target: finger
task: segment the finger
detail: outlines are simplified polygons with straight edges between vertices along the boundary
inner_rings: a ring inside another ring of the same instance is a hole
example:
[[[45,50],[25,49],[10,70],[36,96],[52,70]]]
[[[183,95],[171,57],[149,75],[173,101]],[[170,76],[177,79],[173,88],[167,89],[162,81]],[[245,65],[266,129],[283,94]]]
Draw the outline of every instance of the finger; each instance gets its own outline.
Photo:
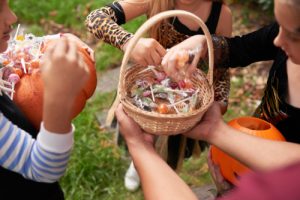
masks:
[[[145,67],[149,65],[147,59],[143,58],[144,59],[141,59],[138,63],[143,66]]]
[[[55,46],[55,48],[53,52],[53,56],[54,55],[63,57],[61,56],[65,55],[68,49],[67,43],[67,39],[65,38],[61,38],[57,43]]]
[[[89,80],[90,71],[88,66],[85,62],[82,55],[80,54],[78,58],[78,62],[77,60],[79,68],[83,69],[85,71],[82,73],[82,77],[81,79],[84,83],[87,82],[88,78]]]
[[[123,121],[126,121],[126,114],[124,113],[122,104],[120,103],[117,108],[115,112],[115,114],[120,125],[121,125],[125,122]]]
[[[176,75],[174,74],[177,70],[177,55],[176,53],[171,55],[170,56],[168,61],[168,65],[167,69],[168,67],[168,71],[170,74],[168,75]]]
[[[156,50],[160,57],[164,57],[166,55],[167,51],[166,50],[162,45],[158,44]]]
[[[154,135],[149,134],[145,133],[144,136],[144,140],[152,144],[154,144]]]
[[[49,44],[48,44],[44,54],[45,56],[50,55],[52,54],[54,50],[57,43],[58,42],[54,42]]]
[[[44,58],[45,60],[52,56],[56,45],[57,45],[57,42],[52,42],[54,43],[49,43],[47,46],[43,56],[43,60]]]
[[[162,58],[157,51],[151,51],[151,57],[153,61],[153,65],[158,66],[161,62]]]
[[[161,66],[162,64],[163,69],[167,68],[167,64],[170,56],[171,54],[171,50],[165,54],[162,59]]]
[[[54,52],[55,46],[54,44],[50,45],[49,45],[46,50],[44,54],[41,59],[41,65],[40,69],[43,71],[47,70],[48,65],[49,66],[51,59],[52,56]]]
[[[190,79],[196,71],[197,69],[197,68],[191,65],[189,65],[186,70],[186,76]]]
[[[198,53],[194,54],[194,57],[192,62],[190,66],[195,67],[193,68],[197,68],[197,66],[199,62],[201,55],[201,53]]]
[[[221,183],[225,181],[225,178],[223,176],[219,165],[214,164],[215,171],[216,177],[218,179],[216,179],[218,183]]]
[[[141,129],[138,124],[125,113],[121,104],[118,106],[115,113],[120,126],[120,130],[123,135],[127,134],[131,135],[133,134],[142,133],[141,130]]]
[[[146,63],[146,66],[151,65],[155,65],[155,62],[152,57],[151,53],[149,54],[145,57],[147,65]]]
[[[66,44],[68,48],[67,48],[68,50],[66,56],[68,59],[73,60],[75,61],[78,57],[81,58],[78,56],[77,45],[69,40],[66,40]]]
[[[129,117],[128,116],[124,111],[123,109],[123,105],[120,103],[117,108],[115,112],[117,119],[120,125],[129,124],[134,123],[134,121]]]

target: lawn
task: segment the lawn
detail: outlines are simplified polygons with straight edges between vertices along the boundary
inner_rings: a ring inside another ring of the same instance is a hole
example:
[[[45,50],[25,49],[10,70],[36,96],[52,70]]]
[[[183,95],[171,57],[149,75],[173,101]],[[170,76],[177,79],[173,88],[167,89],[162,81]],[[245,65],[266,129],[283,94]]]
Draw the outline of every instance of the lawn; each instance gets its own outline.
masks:
[[[109,93],[97,93],[89,100],[84,110],[74,121],[76,128],[75,145],[71,160],[66,173],[61,182],[67,200],[83,200],[106,199],[117,200],[121,199],[132,200],[136,200],[143,199],[141,191],[133,193],[127,192],[123,185],[123,177],[129,162],[128,156],[124,146],[119,147],[114,145],[113,138],[113,134],[100,128],[96,115],[100,111],[109,107],[114,96],[114,92]],[[41,35],[62,32],[71,32],[77,35],[89,44],[96,51],[97,70],[102,73],[111,68],[118,66],[122,57],[122,53],[118,50],[101,42],[97,42],[88,35],[84,25],[85,16],[92,10],[104,5],[112,1],[107,0],[69,0],[65,1],[57,0],[46,1],[26,0],[14,0],[9,2],[19,18],[19,23],[26,28],[26,32],[31,32],[37,35]],[[239,99],[240,91],[244,86],[247,79],[239,72],[232,82],[230,108],[225,116],[226,120],[242,115],[250,115],[253,111],[257,103],[256,99],[250,102],[247,97]],[[185,160],[181,176],[190,186],[199,186],[211,182],[210,178],[207,172],[207,166],[205,162],[205,155],[200,158]],[[141,17],[127,24],[125,28],[130,31],[134,32],[137,28],[145,19],[145,17]],[[254,76],[250,76],[248,81],[257,81],[250,79]],[[251,88],[256,91],[252,84]]]

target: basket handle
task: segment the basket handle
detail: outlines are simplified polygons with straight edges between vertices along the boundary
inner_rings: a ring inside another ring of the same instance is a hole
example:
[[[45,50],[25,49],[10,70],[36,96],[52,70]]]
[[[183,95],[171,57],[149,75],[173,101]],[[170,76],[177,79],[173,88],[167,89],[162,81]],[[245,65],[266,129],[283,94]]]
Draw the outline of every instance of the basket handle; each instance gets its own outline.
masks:
[[[136,32],[130,41],[123,57],[120,72],[119,79],[117,96],[113,104],[108,113],[106,121],[106,126],[110,125],[113,119],[114,112],[119,102],[122,92],[120,88],[122,88],[121,86],[125,75],[126,67],[128,63],[131,53],[142,35],[158,22],[171,17],[178,16],[184,16],[189,18],[198,24],[199,24],[205,35],[207,39],[208,52],[209,58],[209,67],[207,75],[207,78],[211,87],[213,84],[213,73],[214,59],[212,39],[208,29],[204,22],[200,18],[193,14],[189,12],[181,10],[173,10],[169,11],[165,11],[158,14],[148,19]]]

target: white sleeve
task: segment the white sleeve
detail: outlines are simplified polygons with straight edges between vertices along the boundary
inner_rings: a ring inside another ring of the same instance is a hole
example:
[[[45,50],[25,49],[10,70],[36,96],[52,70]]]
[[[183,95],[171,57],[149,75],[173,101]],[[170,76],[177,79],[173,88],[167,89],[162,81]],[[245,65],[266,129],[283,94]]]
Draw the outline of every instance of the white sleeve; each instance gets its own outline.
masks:
[[[0,164],[5,168],[21,174],[26,178],[40,182],[56,182],[65,172],[70,155],[73,144],[73,135],[74,129],[73,125],[69,133],[63,134],[57,134],[47,131],[42,124],[37,140],[33,139],[31,135],[14,125],[0,113]]]

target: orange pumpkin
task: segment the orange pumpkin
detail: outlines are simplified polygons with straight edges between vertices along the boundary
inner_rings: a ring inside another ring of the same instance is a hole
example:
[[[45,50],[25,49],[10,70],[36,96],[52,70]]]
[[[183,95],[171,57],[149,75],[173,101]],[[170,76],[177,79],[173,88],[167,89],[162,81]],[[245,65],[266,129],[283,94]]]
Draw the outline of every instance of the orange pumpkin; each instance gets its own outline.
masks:
[[[33,69],[32,74],[25,74],[21,77],[19,82],[16,84],[15,88],[14,101],[18,106],[33,125],[38,129],[42,120],[43,102],[43,83],[41,78],[41,74],[39,69]],[[74,101],[72,118],[76,117],[83,109],[88,98],[92,96],[96,88],[97,80],[95,65],[95,63],[92,59],[88,51],[82,47],[78,47],[79,54],[83,56],[84,60],[88,67],[90,72],[89,78],[85,86]],[[48,45],[46,43],[45,47],[46,49]],[[58,97],[52,97],[55,98],[60,98]]]
[[[239,117],[241,118],[234,119],[227,124],[232,127],[245,133],[271,140],[285,141],[285,140],[281,133],[271,124],[261,119],[252,117]],[[237,185],[239,181],[239,176],[240,176],[250,171],[250,169],[228,155],[213,145],[211,149],[211,154],[212,160],[215,164],[219,165],[221,172],[225,179],[231,182],[232,184]]]

